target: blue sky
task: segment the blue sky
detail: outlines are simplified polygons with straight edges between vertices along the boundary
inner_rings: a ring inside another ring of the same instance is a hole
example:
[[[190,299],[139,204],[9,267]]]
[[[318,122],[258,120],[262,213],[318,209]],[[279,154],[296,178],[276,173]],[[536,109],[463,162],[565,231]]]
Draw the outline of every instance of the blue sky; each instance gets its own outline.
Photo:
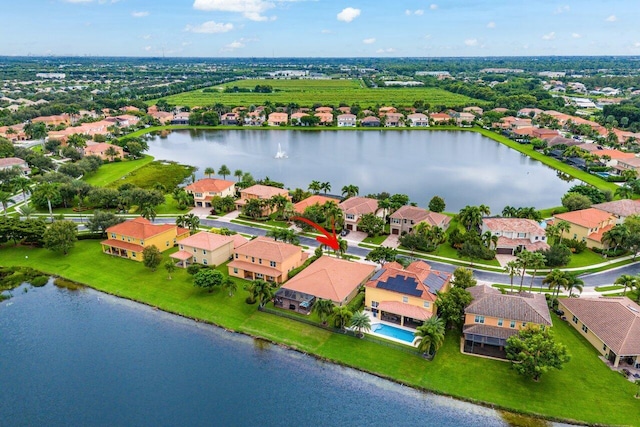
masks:
[[[584,0],[578,1],[516,0],[226,0],[11,0],[3,5],[0,32],[0,55],[60,55],[163,56],[216,57],[350,57],[354,56],[399,57],[562,55],[640,55],[640,8],[637,0]]]

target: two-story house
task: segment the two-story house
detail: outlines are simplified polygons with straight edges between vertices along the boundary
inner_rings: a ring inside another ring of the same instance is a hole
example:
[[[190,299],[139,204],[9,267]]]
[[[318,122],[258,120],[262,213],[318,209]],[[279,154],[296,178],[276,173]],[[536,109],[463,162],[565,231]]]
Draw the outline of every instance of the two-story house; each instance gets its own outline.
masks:
[[[481,231],[483,234],[488,231],[493,235],[498,237],[497,244],[493,247],[497,254],[504,254],[513,255],[522,250],[526,250],[532,252],[549,249],[549,245],[546,241],[546,231],[535,221],[530,219],[518,218],[483,218]]]
[[[340,203],[339,206],[344,213],[345,227],[347,230],[354,231],[358,230],[357,225],[363,215],[368,214],[373,214],[381,217],[378,207],[378,200],[370,198],[355,196],[357,197],[352,197]]]
[[[101,242],[103,252],[108,254],[143,262],[143,257],[142,253],[145,247],[156,246],[161,253],[173,247],[179,241],[190,235],[190,230],[178,227],[171,224],[154,224],[142,217],[139,217],[110,227],[106,231],[108,239]]]
[[[211,207],[211,200],[215,197],[225,197],[230,196],[235,197],[236,191],[234,182],[225,180],[209,178],[203,178],[185,187],[186,192],[193,195],[195,207]]]
[[[470,126],[472,125],[474,120],[475,120],[475,115],[471,113],[465,112],[458,112],[453,114],[456,122],[457,127],[458,126]]]
[[[356,119],[357,119],[356,115],[352,114],[341,114],[337,116],[337,126],[340,127],[356,127]]]
[[[288,275],[290,271],[302,265],[308,256],[301,247],[282,242],[279,242],[267,237],[261,236],[249,241],[235,249],[233,259],[228,265],[229,275],[248,280],[253,280],[260,279],[277,283],[283,283],[288,279]]]
[[[20,170],[24,175],[28,175],[31,171],[31,170],[26,161],[20,158],[13,157],[4,158],[0,159],[0,170],[7,170],[15,168]]]
[[[402,125],[404,119],[404,115],[400,113],[399,113],[392,112],[384,114],[384,126],[387,127],[398,127]]]
[[[288,117],[287,113],[278,112],[274,112],[268,115],[268,125],[271,126],[277,126],[286,125],[288,122]]]
[[[463,330],[464,338],[464,352],[500,358],[506,358],[505,348],[507,339],[515,334],[529,323],[535,324],[544,327],[552,327],[552,322],[545,296],[539,293],[502,294],[499,290],[485,285],[479,285],[467,289],[471,294],[474,300],[465,308],[465,318]]]
[[[238,114],[234,112],[229,112],[231,113],[226,113],[221,115],[220,120],[220,124],[223,125],[237,125],[239,121],[239,114]]]
[[[102,143],[93,143],[87,142],[87,146],[83,148],[83,152],[84,156],[88,156],[92,155],[100,157],[103,160],[108,160],[112,161],[117,158],[122,160],[124,157],[124,152],[122,147],[112,144],[104,142]]]
[[[234,249],[248,242],[248,239],[238,234],[228,236],[202,231],[183,239],[179,243],[179,250],[169,256],[178,261],[186,268],[188,264],[200,264],[212,266],[216,266],[222,264],[230,259],[233,255]]]
[[[588,248],[598,248],[603,249],[602,236],[605,232],[609,231],[616,223],[616,217],[610,213],[594,208],[580,210],[554,215],[554,221],[564,220],[570,224],[570,231],[564,235],[570,239],[580,240],[586,243]]]
[[[289,200],[291,200],[288,190],[275,187],[257,184],[242,190],[240,197],[236,202],[236,207],[239,211],[246,205],[249,200],[254,199],[268,200],[277,195],[285,196]],[[262,216],[266,216],[271,214],[275,208],[272,208],[268,206],[264,206],[262,212]]]
[[[446,292],[450,286],[451,274],[434,270],[424,261],[414,261],[405,269],[397,262],[386,263],[365,285],[365,309],[370,310],[374,317],[378,317],[382,320],[408,327],[415,328],[436,313],[435,301],[437,297],[436,292]]]
[[[618,224],[622,224],[627,217],[635,215],[640,215],[640,200],[623,199],[592,205],[592,207],[609,213],[615,216]]]
[[[442,229],[443,231],[447,229],[451,220],[449,216],[440,213],[434,212],[422,208],[406,205],[408,206],[403,206],[390,215],[390,231],[392,235],[401,235],[407,233],[411,233],[417,224],[424,222],[428,223],[431,226],[436,226]]]
[[[428,127],[429,125],[429,120],[428,116],[422,113],[414,113],[409,115],[408,114],[407,119],[411,127]]]

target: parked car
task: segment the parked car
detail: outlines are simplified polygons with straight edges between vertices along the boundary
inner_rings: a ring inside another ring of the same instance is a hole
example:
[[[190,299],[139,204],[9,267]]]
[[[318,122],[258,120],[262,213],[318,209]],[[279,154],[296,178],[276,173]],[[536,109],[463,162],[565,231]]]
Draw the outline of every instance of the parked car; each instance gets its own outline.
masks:
[[[559,316],[563,316],[565,314],[563,310],[557,309],[555,309],[554,312]]]
[[[631,376],[631,372],[628,369],[624,368],[623,370],[622,368],[622,373],[627,377]]]
[[[350,231],[346,228],[341,231],[340,235],[343,236],[343,237],[348,235]]]

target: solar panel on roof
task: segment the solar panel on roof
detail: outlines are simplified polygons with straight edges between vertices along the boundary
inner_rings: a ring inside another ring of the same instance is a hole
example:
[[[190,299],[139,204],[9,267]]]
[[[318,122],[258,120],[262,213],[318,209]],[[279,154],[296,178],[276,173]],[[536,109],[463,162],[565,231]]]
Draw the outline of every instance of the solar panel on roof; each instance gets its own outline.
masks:
[[[418,289],[418,283],[412,278],[408,278],[401,276],[396,276],[394,277],[389,277],[386,282],[381,281],[377,283],[377,288],[389,290],[418,297],[422,295],[422,290]]]
[[[441,289],[446,281],[446,278],[433,273],[427,276],[423,283],[429,287],[429,291],[434,294]]]
[[[371,280],[376,280],[383,274],[385,270],[383,269],[381,269],[376,272],[375,273],[371,278]]]

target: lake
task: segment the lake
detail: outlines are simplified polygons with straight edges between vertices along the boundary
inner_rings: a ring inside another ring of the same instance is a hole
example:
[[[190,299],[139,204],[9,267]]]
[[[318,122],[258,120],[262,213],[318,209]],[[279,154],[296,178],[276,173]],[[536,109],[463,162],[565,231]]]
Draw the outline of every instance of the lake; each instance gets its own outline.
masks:
[[[13,291],[13,298],[0,303],[0,410],[2,426],[126,426],[281,426],[305,425],[394,426],[437,425],[442,426],[504,426],[494,410],[420,392],[354,370],[319,361],[311,357],[217,328],[158,311],[149,307],[90,290],[71,291],[49,284],[41,288],[22,287]]]
[[[149,144],[149,154],[159,159],[172,160],[199,167],[197,177],[202,177],[205,167],[213,167],[217,170],[225,163],[232,172],[237,169],[250,172],[257,179],[267,176],[292,189],[298,187],[306,189],[312,180],[331,183],[332,193],[340,194],[343,186],[352,184],[359,187],[361,195],[383,192],[408,194],[419,206],[426,207],[434,194],[445,198],[447,211],[456,212],[466,205],[487,204],[494,214],[499,214],[505,206],[546,208],[560,205],[562,196],[574,184],[559,179],[556,170],[475,132],[402,130],[394,131],[313,131],[244,129],[238,130],[174,131],[165,138],[155,137]],[[279,144],[288,155],[288,159],[275,159]]]

